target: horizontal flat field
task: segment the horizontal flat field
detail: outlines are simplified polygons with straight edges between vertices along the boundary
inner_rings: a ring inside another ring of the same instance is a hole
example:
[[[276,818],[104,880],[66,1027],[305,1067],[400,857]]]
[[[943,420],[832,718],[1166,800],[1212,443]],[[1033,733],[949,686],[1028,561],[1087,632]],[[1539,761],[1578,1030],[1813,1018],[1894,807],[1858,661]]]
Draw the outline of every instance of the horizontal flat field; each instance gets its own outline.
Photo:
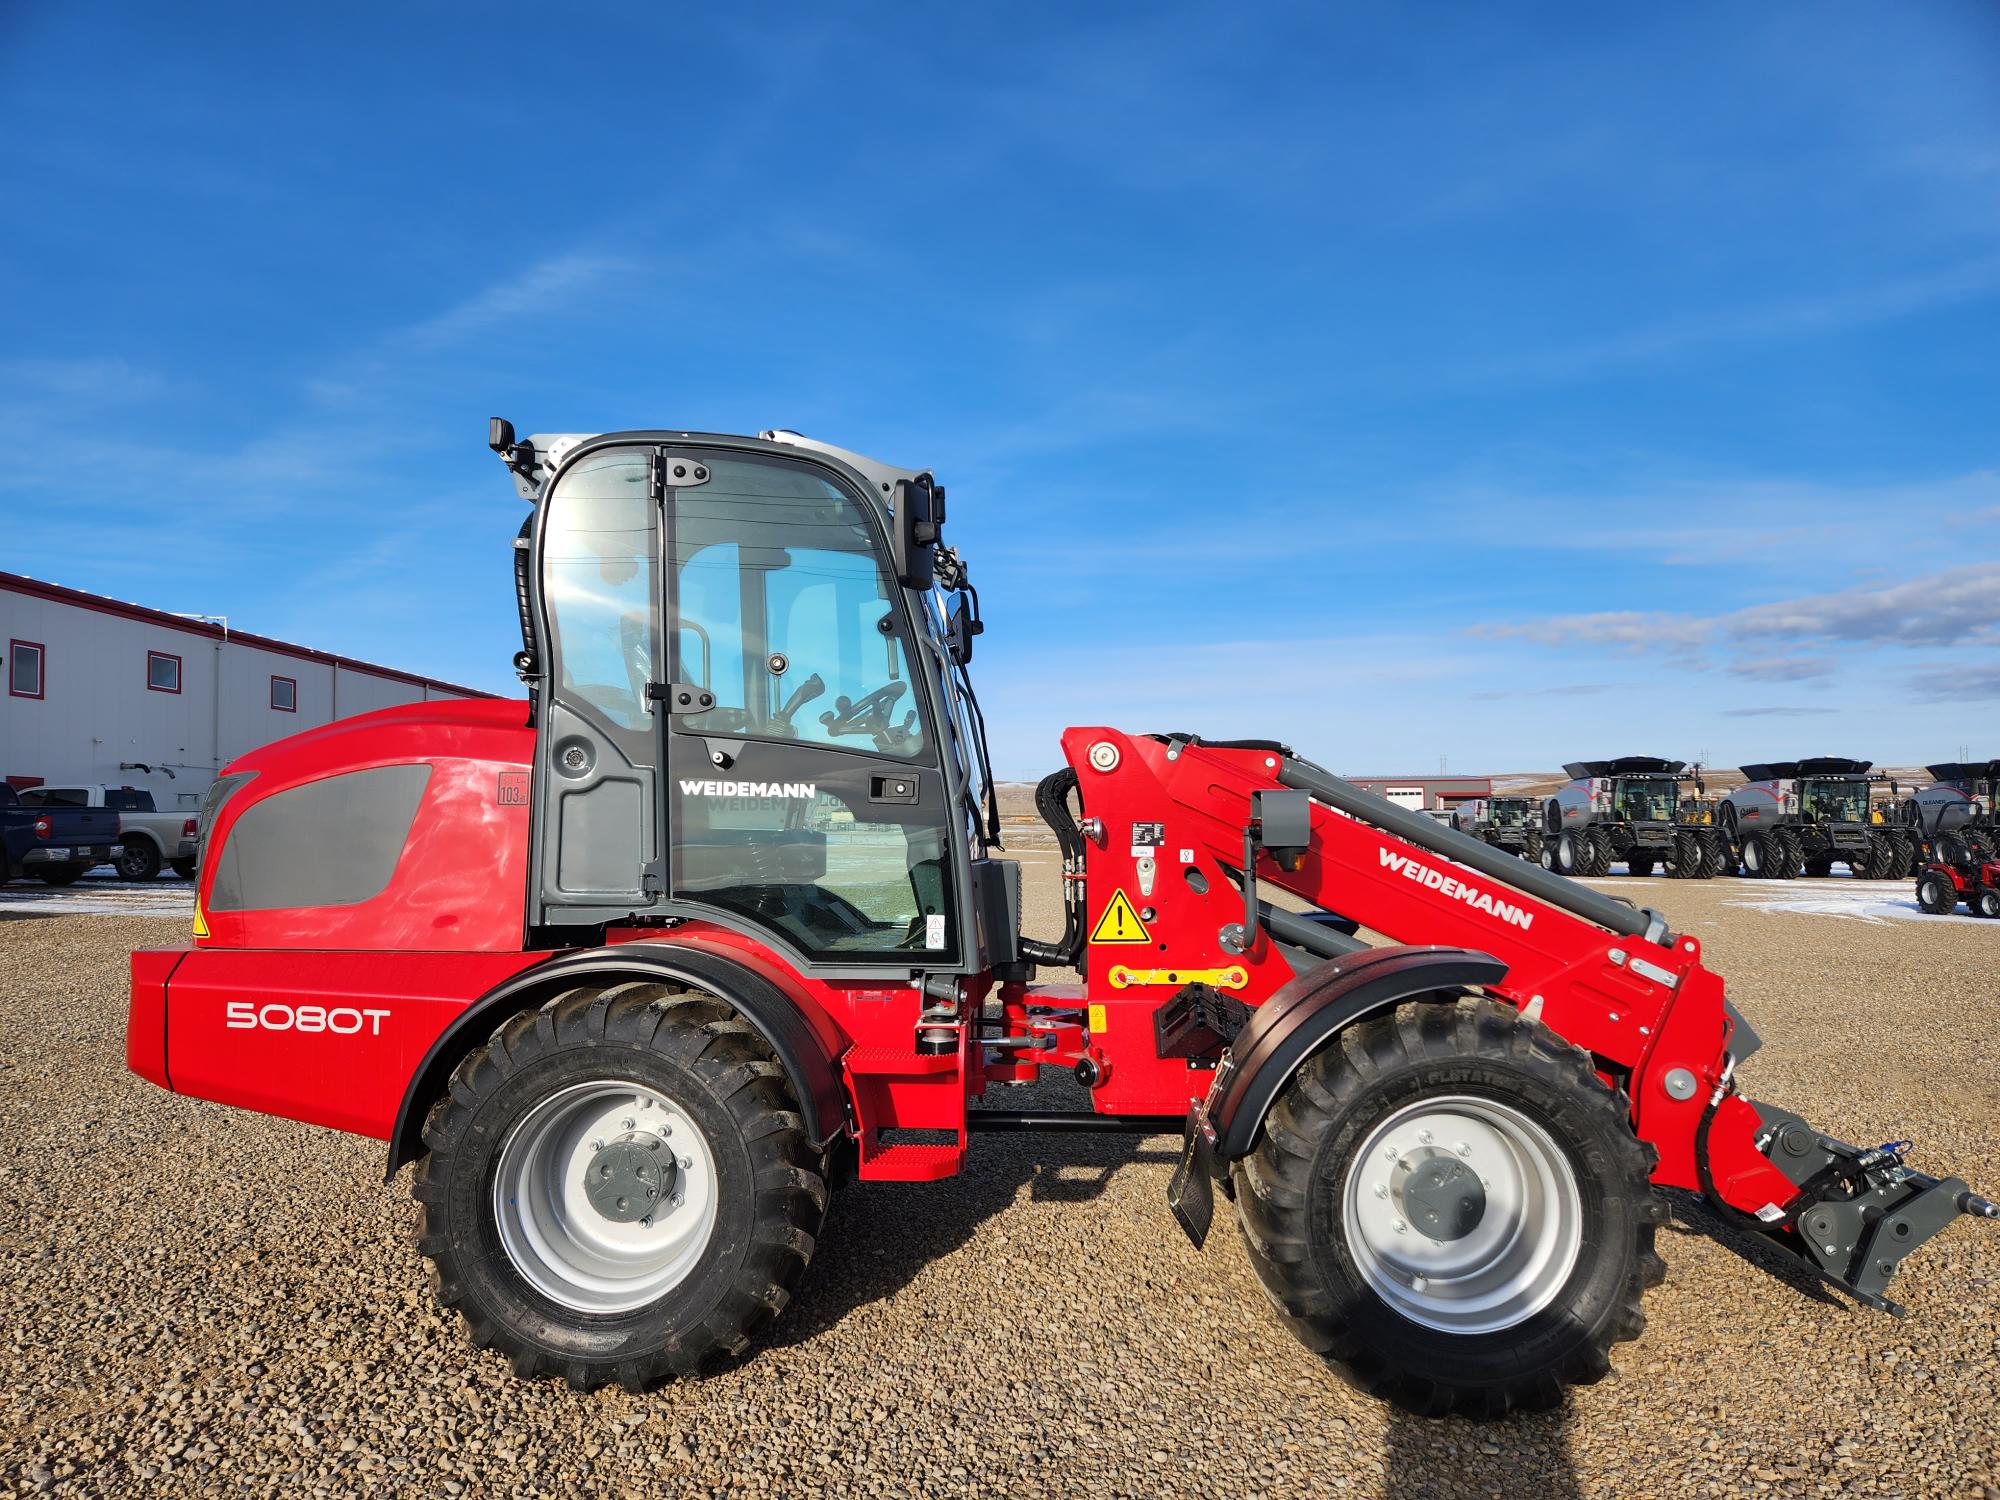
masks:
[[[723,1374],[641,1396],[522,1384],[432,1306],[404,1177],[384,1188],[379,1144],[175,1098],[123,1071],[124,953],[184,936],[185,886],[134,889],[88,880],[69,891],[0,890],[0,966],[7,1008],[0,1060],[0,1484],[26,1494],[530,1494],[1431,1495],[2000,1495],[2000,1226],[1961,1222],[1911,1262],[1896,1288],[1912,1315],[1901,1322],[1816,1294],[1682,1204],[1661,1243],[1671,1276],[1648,1297],[1649,1330],[1618,1350],[1616,1374],[1557,1413],[1484,1424],[1408,1420],[1347,1389],[1279,1327],[1226,1220],[1199,1254],[1173,1227],[1163,1196],[1177,1142],[981,1136],[957,1181],[845,1188],[795,1303],[755,1356]],[[1747,1087],[1854,1141],[1914,1138],[1916,1163],[2000,1192],[2000,923],[1916,919],[1905,883],[1626,880],[1600,884],[1654,906],[1700,940],[1766,1044],[1743,1070]],[[1027,849],[1030,931],[1060,927],[1053,857]],[[1057,1081],[999,1102],[1074,1105],[1072,1085]]]

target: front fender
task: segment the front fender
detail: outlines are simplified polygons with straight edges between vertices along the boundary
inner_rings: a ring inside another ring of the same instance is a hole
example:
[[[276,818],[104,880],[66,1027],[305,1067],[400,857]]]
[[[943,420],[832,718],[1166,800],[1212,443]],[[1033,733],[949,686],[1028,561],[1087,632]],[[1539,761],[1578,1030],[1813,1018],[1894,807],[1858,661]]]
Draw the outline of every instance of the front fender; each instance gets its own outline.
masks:
[[[715,954],[670,943],[626,942],[560,957],[517,974],[468,1006],[438,1036],[409,1080],[389,1142],[387,1179],[421,1153],[424,1120],[459,1062],[511,1015],[530,1009],[579,984],[651,980],[683,984],[727,1002],[764,1037],[787,1075],[813,1147],[820,1148],[846,1128],[845,1096],[834,1060],[794,1001],[771,983],[745,966]]]
[[[1421,994],[1495,984],[1505,976],[1506,965],[1491,955],[1461,948],[1390,946],[1329,960],[1299,975],[1258,1006],[1231,1045],[1205,1105],[1208,1128],[1214,1132],[1212,1156],[1217,1171],[1249,1153],[1267,1113],[1302,1063],[1355,1021]]]

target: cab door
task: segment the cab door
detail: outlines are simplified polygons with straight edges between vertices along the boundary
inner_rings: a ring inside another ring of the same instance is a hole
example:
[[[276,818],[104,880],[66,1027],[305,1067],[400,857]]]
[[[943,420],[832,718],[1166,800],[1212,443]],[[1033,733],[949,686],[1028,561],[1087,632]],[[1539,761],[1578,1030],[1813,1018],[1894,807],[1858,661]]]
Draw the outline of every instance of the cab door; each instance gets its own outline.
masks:
[[[962,936],[955,928],[946,792],[929,695],[917,670],[905,596],[885,565],[886,544],[874,515],[825,470],[801,460],[710,451],[684,457],[668,451],[668,573],[673,671],[667,749],[671,890],[678,904],[697,903],[788,947],[807,965],[847,968],[944,966],[958,960]]]
[[[539,728],[534,817],[535,921],[581,926],[658,910],[667,900],[660,775],[661,733],[648,688],[662,678],[662,502],[657,449],[625,446],[582,456],[558,478],[543,502],[536,540],[546,675]]]

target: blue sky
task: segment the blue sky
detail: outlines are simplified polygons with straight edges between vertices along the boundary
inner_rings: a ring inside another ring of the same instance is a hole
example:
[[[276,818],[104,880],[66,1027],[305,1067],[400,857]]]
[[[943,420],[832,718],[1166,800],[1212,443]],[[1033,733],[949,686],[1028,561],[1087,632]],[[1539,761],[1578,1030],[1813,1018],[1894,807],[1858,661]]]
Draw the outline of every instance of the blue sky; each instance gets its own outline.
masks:
[[[0,401],[9,435],[0,566],[498,690],[510,687],[509,541],[522,512],[483,435],[493,412],[528,430],[790,427],[941,476],[990,619],[977,665],[1002,775],[1049,769],[1065,722],[1280,736],[1345,771],[1526,769],[1619,752],[1745,760],[1833,752],[1906,763],[2000,748],[2000,10],[1951,4],[1741,7],[729,7],[598,6],[581,27],[530,9],[0,6]]]

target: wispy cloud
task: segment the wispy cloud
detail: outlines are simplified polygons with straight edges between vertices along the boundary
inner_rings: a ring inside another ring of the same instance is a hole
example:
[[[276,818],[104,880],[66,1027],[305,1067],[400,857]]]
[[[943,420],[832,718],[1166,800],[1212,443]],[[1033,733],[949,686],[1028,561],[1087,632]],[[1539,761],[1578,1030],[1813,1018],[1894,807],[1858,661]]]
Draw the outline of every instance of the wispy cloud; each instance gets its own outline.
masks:
[[[1737,639],[1837,640],[1875,644],[1940,645],[2000,641],[2000,561],[1955,568],[1887,587],[1851,589],[1747,608],[1721,619],[1722,629]]]
[[[417,350],[438,350],[456,346],[487,333],[498,326],[523,317],[547,317],[586,292],[615,277],[637,271],[639,265],[629,258],[595,253],[571,252],[554,256],[492,284],[455,305],[390,334],[385,343]]]
[[[1567,698],[1598,695],[1616,690],[1619,684],[1596,682],[1587,682],[1518,689],[1476,691],[1466,695],[1469,700],[1505,702],[1523,698]]]
[[[1756,681],[1791,682],[1825,678],[1835,670],[1835,660],[1823,655],[1774,653],[1772,647],[1784,642],[1816,647],[1832,641],[1860,647],[1987,647],[2000,642],[2000,562],[1972,564],[1886,586],[1861,586],[1713,614],[1654,612],[1599,612],[1474,625],[1466,632],[1476,638],[1521,640],[1554,647],[1599,649],[1626,656],[1657,653],[1688,669],[1701,669],[1718,657],[1728,673]]]
[[[1502,358],[1463,368],[1454,378],[1457,384],[1484,388],[1576,380],[1622,367],[1655,363],[1720,345],[1792,339],[1889,321],[1939,307],[2000,295],[2000,256],[1982,257],[1840,293],[1749,305],[1643,326],[1597,340]]]
[[[1835,714],[1837,710],[1831,707],[1803,706],[1758,706],[1752,707],[1722,709],[1721,716],[1732,718],[1793,717],[1826,716]]]
[[[1827,658],[1796,656],[1752,658],[1731,663],[1726,669],[1733,675],[1760,681],[1781,682],[1809,680],[1831,676],[1836,665]]]
[[[1913,695],[1922,701],[1964,703],[2000,699],[2000,663],[1967,662],[1958,664],[1938,664],[1922,668],[1910,675],[1909,684]]]

